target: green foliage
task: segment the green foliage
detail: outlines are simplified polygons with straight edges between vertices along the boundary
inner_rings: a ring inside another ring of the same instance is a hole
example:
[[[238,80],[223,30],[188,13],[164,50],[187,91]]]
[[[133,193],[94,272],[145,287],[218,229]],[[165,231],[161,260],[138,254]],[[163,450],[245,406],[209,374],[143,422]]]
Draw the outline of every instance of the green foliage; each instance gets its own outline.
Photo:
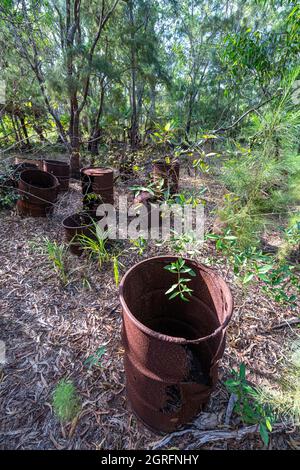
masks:
[[[172,273],[177,275],[177,283],[173,284],[170,289],[167,290],[165,294],[169,296],[169,300],[170,300],[178,296],[184,301],[187,302],[190,300],[185,295],[191,296],[193,291],[186,284],[192,280],[186,277],[180,276],[183,274],[188,275],[193,277],[196,276],[195,272],[191,268],[187,266],[185,261],[181,257],[176,260],[163,268],[167,270]]]
[[[205,204],[205,200],[201,197],[206,193],[207,189],[206,187],[202,187],[200,190],[196,191],[186,191],[184,190],[178,194],[173,195],[169,200],[171,204],[173,203],[178,204],[184,207],[186,205],[190,205],[194,208],[195,208],[200,204],[206,205]]]
[[[163,178],[157,181],[151,181],[147,183],[144,185],[137,185],[129,187],[130,190],[134,192],[134,196],[137,197],[142,193],[140,192],[146,192],[150,194],[154,199],[160,199],[167,196],[168,192],[163,190],[164,182]]]
[[[172,231],[172,234],[169,242],[172,250],[177,254],[182,256],[184,255],[188,255],[192,257],[198,255],[200,246],[202,243],[202,241],[199,241],[197,234],[194,232],[186,232],[179,235],[176,231]]]
[[[271,101],[268,109],[262,114],[252,115],[248,128],[242,132],[243,138],[247,138],[249,145],[244,147],[236,143],[233,150],[228,152],[229,157],[224,165],[220,178],[231,193],[225,197],[223,205],[217,211],[221,219],[238,239],[241,246],[245,247],[256,244],[263,229],[268,220],[270,215],[281,215],[285,217],[289,211],[295,207],[300,199],[300,161],[298,153],[299,149],[300,112],[293,100],[293,86],[299,73],[300,68],[296,68],[282,79],[282,92]]]
[[[226,229],[224,235],[210,234],[206,234],[205,238],[214,240],[216,244],[216,249],[222,253],[228,262],[232,265],[234,274],[239,278],[244,286],[254,281],[258,282],[260,288],[277,302],[284,303],[288,303],[293,307],[297,299],[297,292],[300,292],[299,280],[293,265],[280,262],[275,256],[265,254],[255,246],[250,246],[243,249],[239,245],[237,237],[231,233],[230,229]]]
[[[55,271],[64,285],[68,284],[68,278],[66,266],[66,256],[68,251],[67,247],[63,244],[59,244],[55,241],[51,241],[48,237],[42,237],[42,243],[41,248],[43,252],[47,255],[49,260],[52,264]]]
[[[225,381],[225,386],[230,393],[235,395],[236,401],[234,408],[234,410],[241,418],[244,424],[258,424],[260,435],[263,442],[267,446],[269,442],[269,434],[272,430],[272,424],[274,421],[273,411],[268,404],[261,404],[259,400],[259,393],[256,388],[249,384],[246,378],[246,369],[245,364],[242,363],[238,372],[233,369],[231,373],[233,377]]]
[[[78,416],[80,409],[80,400],[77,394],[74,384],[70,381],[63,379],[56,385],[53,395],[53,406],[54,412],[58,419],[63,422],[69,422]]]
[[[210,168],[208,164],[201,158],[197,159],[196,158],[193,162],[193,167],[195,170],[196,173],[196,169],[199,173],[208,173],[210,172]]]
[[[289,223],[288,227],[284,231],[284,239],[283,243],[279,249],[278,256],[279,261],[282,263],[286,262],[287,259],[294,251],[299,253],[300,247],[300,213],[291,217]]]
[[[294,426],[300,427],[300,344],[299,339],[289,345],[289,350],[284,361],[279,380],[276,384],[270,385],[263,385],[258,390],[258,399],[262,406],[271,406],[274,413],[277,418],[286,421]]]
[[[131,239],[130,242],[133,246],[132,245],[131,249],[137,251],[139,255],[142,255],[146,249],[148,245],[148,243],[146,239],[143,237],[141,236],[136,239]]]
[[[108,349],[104,346],[100,346],[93,355],[89,356],[84,363],[86,365],[88,365],[88,369],[90,369],[94,366],[96,365],[97,366],[102,367],[102,359],[105,354],[106,354],[107,350]]]
[[[9,184],[8,183],[9,177],[11,176],[11,172],[7,170],[4,171],[4,172],[0,174],[0,209],[8,209],[14,206],[18,199],[18,194],[15,188],[14,188]]]
[[[99,270],[101,270],[103,263],[111,263],[113,268],[114,278],[117,287],[119,283],[119,261],[118,259],[121,253],[116,254],[111,252],[111,249],[108,249],[108,243],[109,241],[107,236],[108,234],[102,231],[96,222],[94,222],[94,229],[89,237],[84,234],[78,235],[78,240],[84,251],[88,254],[89,258],[93,258],[97,259]]]
[[[165,124],[156,123],[156,129],[151,136],[152,139],[158,147],[159,151],[165,155],[165,159],[166,163],[171,163],[171,157],[169,153],[172,148],[174,141],[177,129],[174,121],[170,121]]]

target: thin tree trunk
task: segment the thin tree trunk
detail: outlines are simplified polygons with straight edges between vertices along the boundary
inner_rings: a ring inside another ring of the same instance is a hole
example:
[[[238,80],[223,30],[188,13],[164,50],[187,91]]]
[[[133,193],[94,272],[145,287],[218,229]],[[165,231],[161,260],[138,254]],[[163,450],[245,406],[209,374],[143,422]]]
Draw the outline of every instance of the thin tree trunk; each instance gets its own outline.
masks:
[[[99,105],[97,113],[89,139],[89,150],[92,154],[93,155],[98,155],[98,151],[100,132],[99,125],[103,110],[105,92],[105,88],[103,85],[103,80],[101,80],[101,84],[100,99]]]
[[[13,113],[11,116],[11,119],[14,131],[15,133],[16,143],[19,147],[21,139],[19,134],[18,131],[15,120]]]
[[[19,121],[20,119],[21,126],[25,139],[27,147],[30,148],[31,146],[29,139],[27,130],[24,115],[22,114],[19,115]]]
[[[130,145],[133,150],[137,147],[138,139],[139,126],[138,125],[137,106],[136,89],[136,58],[135,39],[134,24],[133,9],[133,5],[131,1],[129,4],[129,14],[131,30],[131,103],[132,111],[131,116],[130,139]]]

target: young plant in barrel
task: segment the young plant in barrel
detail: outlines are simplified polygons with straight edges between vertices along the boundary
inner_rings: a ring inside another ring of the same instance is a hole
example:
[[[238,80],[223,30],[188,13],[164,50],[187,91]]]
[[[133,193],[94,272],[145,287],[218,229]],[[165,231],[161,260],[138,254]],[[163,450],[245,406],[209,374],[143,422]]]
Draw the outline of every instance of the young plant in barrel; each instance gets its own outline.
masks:
[[[165,293],[165,294],[169,296],[169,300],[173,299],[178,296],[184,301],[187,302],[189,301],[188,296],[191,296],[193,290],[189,288],[187,284],[192,280],[185,275],[188,275],[194,277],[197,275],[189,266],[186,265],[185,259],[179,258],[163,268],[172,273],[177,275],[177,282],[170,287]]]

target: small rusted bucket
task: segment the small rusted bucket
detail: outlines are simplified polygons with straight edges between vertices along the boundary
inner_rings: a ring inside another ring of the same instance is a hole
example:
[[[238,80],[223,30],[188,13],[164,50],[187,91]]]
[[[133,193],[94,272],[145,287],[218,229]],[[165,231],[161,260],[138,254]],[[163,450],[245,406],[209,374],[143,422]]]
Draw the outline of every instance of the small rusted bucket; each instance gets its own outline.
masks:
[[[63,161],[51,160],[44,160],[43,165],[43,169],[48,172],[56,176],[59,181],[60,185],[60,191],[68,191],[69,187],[70,171],[70,167],[69,163]]]
[[[167,164],[165,160],[160,160],[153,163],[153,169],[152,173],[153,175],[153,179],[155,182],[159,182],[163,179],[164,182],[163,187],[164,190],[169,190],[170,194],[174,194],[178,192],[179,175],[180,171],[180,166],[178,160]]]
[[[82,191],[84,197],[90,193],[94,193],[100,195],[103,204],[114,204],[114,174],[113,169],[109,168],[91,167],[88,167],[81,169]]]
[[[74,254],[78,256],[82,255],[83,249],[78,239],[78,236],[83,235],[93,238],[94,236],[95,228],[93,219],[90,214],[84,212],[80,212],[71,215],[64,219],[62,223],[65,231],[65,236],[66,240],[69,244],[70,251]]]
[[[26,157],[19,156],[15,157],[15,164],[29,163],[32,164],[36,165],[38,169],[43,170],[43,161],[40,159],[27,158],[27,157]]]
[[[44,217],[52,214],[59,190],[59,182],[55,176],[43,171],[36,169],[29,169],[21,172],[18,184],[18,190],[20,198],[17,202],[17,210],[20,215],[35,217]]]
[[[231,293],[225,281],[210,268],[190,260],[186,260],[186,265],[192,268],[197,275],[188,283],[193,292],[189,302],[184,302],[178,297],[170,300],[165,293],[177,280],[177,276],[164,269],[167,264],[176,260],[176,257],[161,256],[142,261],[129,270],[122,279],[120,286],[120,298],[123,314],[123,342],[125,350],[125,368],[127,395],[134,412],[146,425],[155,430],[166,432],[171,432],[197,415],[207,403],[218,378],[218,362],[222,357],[225,347],[225,331],[232,315],[233,305]]]

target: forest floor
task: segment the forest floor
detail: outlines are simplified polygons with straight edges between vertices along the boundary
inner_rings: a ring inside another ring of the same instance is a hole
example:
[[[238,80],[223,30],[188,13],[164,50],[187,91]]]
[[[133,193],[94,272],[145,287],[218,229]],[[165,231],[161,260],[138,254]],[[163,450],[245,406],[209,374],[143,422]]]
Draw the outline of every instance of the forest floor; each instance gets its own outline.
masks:
[[[0,257],[1,295],[0,338],[6,345],[6,363],[0,370],[0,445],[2,449],[150,449],[158,446],[162,436],[149,431],[135,418],[127,404],[120,332],[122,321],[117,289],[114,283],[112,269],[106,266],[99,272],[96,264],[83,257],[68,255],[68,270],[72,272],[68,286],[63,287],[48,260],[31,242],[38,244],[41,237],[46,236],[53,240],[63,241],[64,235],[61,223],[63,218],[81,208],[81,190],[79,182],[72,182],[68,193],[61,195],[52,218],[22,218],[13,210],[0,212],[0,234],[2,245]],[[294,326],[286,323],[296,312],[271,300],[255,285],[242,289],[227,266],[221,261],[214,266],[230,285],[235,302],[234,314],[228,329],[226,350],[221,364],[219,382],[207,408],[198,421],[185,427],[189,431],[168,441],[162,448],[259,449],[264,447],[258,433],[251,430],[244,435],[221,439],[220,432],[236,430],[244,425],[233,415],[228,426],[224,424],[229,397],[223,383],[233,369],[237,370],[240,363],[244,362],[252,382],[258,384],[275,378],[289,339],[294,339]],[[63,377],[72,379],[81,398],[81,411],[77,420],[70,425],[61,425],[53,413],[52,394],[56,385]],[[214,217],[211,211],[221,200],[225,190],[212,175],[195,179],[184,173],[180,181],[181,187],[207,187],[205,198],[206,229],[212,227]],[[280,425],[271,436],[269,448],[286,449],[293,447],[298,439],[293,429],[283,429]],[[131,250],[122,259],[122,274],[139,259],[169,252],[167,247],[157,247],[152,241],[142,256]],[[86,361],[101,345],[107,348],[101,365],[87,366]],[[197,259],[202,262],[209,256],[217,257],[213,242],[206,242]],[[196,430],[205,430],[207,437],[212,430],[216,437],[215,441],[201,445]],[[125,193],[131,184],[118,182],[115,194]],[[123,246],[129,248],[127,240]]]

